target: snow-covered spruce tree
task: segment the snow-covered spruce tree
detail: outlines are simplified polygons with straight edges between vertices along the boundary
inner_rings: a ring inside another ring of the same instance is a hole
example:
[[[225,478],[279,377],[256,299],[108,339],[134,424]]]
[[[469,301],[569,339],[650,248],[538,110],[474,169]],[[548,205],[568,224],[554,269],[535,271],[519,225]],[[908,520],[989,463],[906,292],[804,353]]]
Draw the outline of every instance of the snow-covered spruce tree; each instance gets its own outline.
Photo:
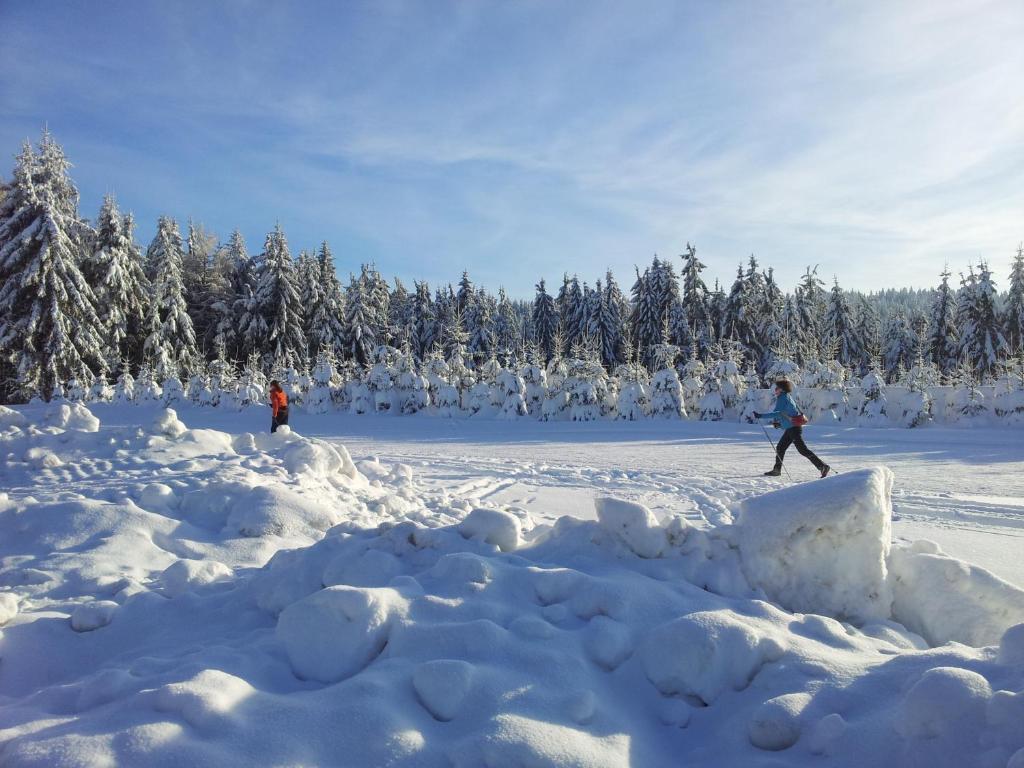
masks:
[[[960,334],[958,351],[960,359],[968,362],[981,381],[993,376],[998,361],[1007,351],[1007,345],[1002,333],[996,310],[996,291],[990,270],[985,262],[980,262],[977,275],[971,267],[968,277],[962,279],[962,286],[958,296],[957,318]]]
[[[497,386],[503,397],[503,402],[499,414],[500,418],[512,420],[530,415],[525,400],[525,384],[515,370],[503,369],[499,374],[497,380]]]
[[[898,310],[890,315],[883,332],[882,347],[883,363],[887,380],[891,383],[898,382],[897,370],[901,368],[905,370],[911,366],[917,355],[918,341],[916,335],[911,327],[902,311]]]
[[[659,315],[650,269],[641,274],[637,267],[636,272],[637,277],[632,289],[632,310],[630,318],[631,337],[638,351],[641,361],[650,371],[655,367],[654,348],[661,340],[661,331],[663,319]]]
[[[400,278],[394,277],[394,288],[389,291],[388,311],[385,321],[385,336],[389,339],[388,343],[395,348],[403,349],[411,345],[412,331],[412,314],[411,297]]]
[[[644,366],[632,361],[619,366],[615,371],[615,377],[618,381],[619,387],[616,405],[616,418],[620,420],[633,421],[641,420],[647,417],[650,411],[649,377]]]
[[[150,287],[143,270],[140,255],[133,242],[131,227],[133,223],[129,217],[122,217],[112,196],[107,195],[104,199],[99,215],[86,276],[95,293],[97,313],[102,328],[106,363],[111,368],[124,357],[136,365],[141,361],[146,312],[150,299]]]
[[[266,236],[255,297],[257,310],[264,320],[266,328],[265,336],[259,340],[258,347],[262,352],[264,365],[281,364],[290,354],[295,360],[305,352],[306,344],[302,328],[303,316],[296,284],[295,266],[290,254],[285,236],[279,224]]]
[[[395,367],[395,386],[399,404],[400,412],[407,415],[417,413],[427,408],[430,404],[427,379],[416,370],[415,362],[411,353],[407,351],[398,357]]]
[[[413,328],[410,341],[412,351],[417,360],[422,362],[427,360],[435,343],[437,331],[435,309],[427,282],[416,281],[414,285],[415,289],[411,299]]]
[[[1009,288],[1005,300],[1003,315],[1004,333],[1009,350],[1016,354],[1020,354],[1024,348],[1024,243],[1018,247],[1011,271]]]
[[[986,423],[990,414],[990,409],[984,395],[980,389],[977,375],[974,366],[966,357],[954,373],[954,391],[952,419],[958,423],[977,425]]]
[[[215,347],[216,357],[208,366],[209,376],[209,386],[211,394],[210,405],[215,406],[223,405],[234,406],[237,387],[237,378],[234,366],[228,358],[226,345],[223,340],[219,340]]]
[[[704,356],[717,335],[713,329],[707,287],[700,274],[706,267],[697,257],[695,247],[687,242],[686,254],[680,255],[683,261],[682,274],[682,304],[686,311],[690,326],[690,335],[697,350],[698,357]]]
[[[302,318],[303,335],[306,342],[306,349],[310,350],[311,354],[316,354],[320,347],[320,343],[313,343],[313,318],[322,302],[322,284],[319,266],[319,262],[307,250],[302,250],[296,260],[294,273],[296,290],[299,296],[299,307]]]
[[[138,378],[135,383],[135,401],[139,403],[144,403],[159,402],[162,398],[163,393],[161,388],[154,379],[154,373],[149,364],[144,363],[140,366]]]
[[[347,354],[361,365],[369,365],[373,359],[375,350],[387,335],[385,328],[389,304],[389,292],[386,284],[375,269],[364,263],[358,278],[351,276],[345,299],[345,320],[344,324]]]
[[[94,377],[88,393],[88,400],[95,403],[110,402],[113,398],[114,394],[114,390],[110,385],[107,379],[105,371],[101,370]]]
[[[469,303],[464,316],[464,326],[468,335],[467,349],[475,362],[479,363],[491,356],[494,351],[493,322],[493,314],[490,299],[481,288]]]
[[[317,356],[316,362],[311,373],[312,385],[307,396],[306,407],[310,413],[321,414],[328,412],[333,404],[332,389],[332,381],[336,375],[330,349],[325,346],[320,349]]]
[[[554,298],[547,293],[543,278],[536,286],[536,294],[532,308],[532,320],[535,340],[544,355],[544,364],[556,354],[555,347],[559,324],[559,317]]]
[[[560,352],[550,359],[546,367],[547,386],[545,390],[545,397],[541,411],[541,419],[545,421],[559,421],[567,419],[569,415],[569,397],[566,387],[568,375],[568,368]],[[560,335],[556,335],[556,348],[561,349],[561,340]]]
[[[854,316],[845,294],[836,279],[830,294],[824,320],[824,335],[826,342],[834,343],[836,347],[836,358],[844,367],[860,367],[865,356],[864,343],[857,333]]]
[[[913,428],[927,424],[932,421],[932,398],[930,392],[931,388],[938,382],[938,370],[919,353],[917,360],[908,373],[907,378],[908,393],[902,398],[900,405],[901,412],[898,421],[901,426]]]
[[[704,394],[698,403],[699,417],[702,421],[721,421],[725,415],[725,405],[721,393],[721,386],[718,378],[709,372],[706,376],[704,386]]]
[[[680,350],[675,345],[660,344],[655,346],[654,355],[656,370],[651,379],[650,413],[654,418],[673,419],[685,418],[687,414],[684,401],[682,386],[676,371],[675,362]]]
[[[718,382],[720,394],[726,409],[731,410],[737,407],[743,392],[744,380],[740,370],[740,364],[744,355],[744,348],[742,342],[735,340],[728,340],[716,345],[712,374]]]
[[[540,416],[545,396],[547,378],[545,370],[539,365],[535,363],[528,363],[522,367],[520,374],[525,386],[524,396],[529,414],[536,417]],[[544,354],[538,351],[539,356]]]
[[[85,382],[73,377],[68,381],[64,390],[64,399],[72,403],[84,403],[87,398],[87,390]]]
[[[151,305],[147,321],[148,334],[144,346],[144,354],[153,361],[156,377],[160,379],[176,377],[180,366],[191,366],[198,358],[193,325],[187,311],[182,275],[182,242],[176,221],[169,217],[160,217],[156,235],[147,252],[147,260],[153,270],[151,290]]]
[[[399,351],[386,345],[381,345],[374,351],[374,362],[371,366],[366,379],[366,383],[373,398],[374,410],[378,413],[389,413],[396,414],[400,413],[400,407],[397,401],[397,394],[394,390],[396,374],[395,363],[400,355]]]
[[[603,291],[599,290],[599,314],[596,321],[597,329],[591,333],[601,339],[601,360],[607,369],[612,370],[626,360],[626,334],[622,312],[624,298],[609,269],[606,273],[606,281]]]
[[[44,131],[37,156],[27,142],[17,158],[12,180],[0,208],[0,355],[17,381],[0,381],[0,401],[9,399],[16,391],[22,397],[38,394],[48,401],[60,383],[71,378],[92,379],[90,368],[99,370],[103,348],[93,292],[79,268],[91,234],[77,213],[78,194],[68,174],[69,165],[59,145]]]
[[[943,375],[947,375],[957,367],[957,330],[955,321],[956,305],[956,298],[949,285],[950,273],[947,266],[941,274],[942,281],[934,293],[932,301],[926,340],[924,344],[929,358]]]
[[[863,399],[859,412],[859,422],[861,426],[886,426],[889,422],[887,412],[888,406],[886,397],[884,392],[885,382],[880,362],[877,358],[872,362],[870,372],[862,378],[861,384]]]
[[[237,395],[237,406],[242,408],[263,403],[267,389],[267,379],[262,370],[261,356],[257,351],[251,352],[241,373]]]
[[[758,422],[753,413],[758,412],[768,412],[771,408],[770,390],[763,388],[753,364],[748,364],[745,374],[745,388],[743,397],[740,404],[738,417],[740,422],[751,424]]]
[[[574,349],[575,353],[566,362],[568,374],[563,385],[568,396],[569,416],[572,421],[592,421],[601,418],[602,384],[601,380],[605,375],[604,370],[596,358],[588,356],[579,343]]]
[[[126,360],[122,360],[118,368],[119,373],[114,390],[113,400],[116,402],[124,404],[134,402],[136,397],[135,388],[135,380],[130,371],[130,366]]]
[[[690,350],[689,358],[678,370],[683,391],[684,405],[686,412],[697,412],[698,404],[704,390],[704,377],[707,369],[697,355],[697,351],[695,347]]]
[[[184,294],[188,313],[192,321],[196,339],[200,342],[212,337],[211,329],[215,326],[217,319],[211,305],[216,288],[214,284],[215,276],[219,281],[220,275],[214,275],[212,268],[212,256],[217,244],[216,236],[206,231],[202,224],[196,224],[190,219],[188,223],[188,234],[182,263]]]

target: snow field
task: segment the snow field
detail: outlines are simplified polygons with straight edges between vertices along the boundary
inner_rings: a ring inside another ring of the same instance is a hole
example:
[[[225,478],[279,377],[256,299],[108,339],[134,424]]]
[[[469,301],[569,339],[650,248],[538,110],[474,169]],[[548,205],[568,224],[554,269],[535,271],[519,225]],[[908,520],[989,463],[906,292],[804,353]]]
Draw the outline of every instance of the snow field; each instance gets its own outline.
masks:
[[[640,503],[601,496],[594,521],[563,517],[548,526],[519,506],[487,506],[474,495],[425,493],[409,467],[369,459],[355,466],[344,449],[284,431],[272,436],[188,429],[173,412],[162,412],[149,429],[101,428],[81,411],[29,408],[6,420],[0,439],[6,494],[0,502],[0,763],[13,766],[335,764],[445,766],[779,765],[847,765],[1012,766],[1024,761],[1024,592],[925,543],[888,549],[892,475],[880,467],[749,499],[730,520],[699,527],[678,514],[660,521]],[[39,465],[28,454],[56,459]]]

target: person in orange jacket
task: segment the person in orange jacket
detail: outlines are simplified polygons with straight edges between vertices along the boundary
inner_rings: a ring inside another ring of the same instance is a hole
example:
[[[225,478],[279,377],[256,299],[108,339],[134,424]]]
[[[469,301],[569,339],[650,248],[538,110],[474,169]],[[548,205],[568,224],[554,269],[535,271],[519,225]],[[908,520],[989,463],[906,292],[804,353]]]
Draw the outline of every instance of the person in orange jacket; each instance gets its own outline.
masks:
[[[279,426],[288,424],[288,399],[277,380],[270,381],[270,403],[272,411],[271,433],[276,432]]]

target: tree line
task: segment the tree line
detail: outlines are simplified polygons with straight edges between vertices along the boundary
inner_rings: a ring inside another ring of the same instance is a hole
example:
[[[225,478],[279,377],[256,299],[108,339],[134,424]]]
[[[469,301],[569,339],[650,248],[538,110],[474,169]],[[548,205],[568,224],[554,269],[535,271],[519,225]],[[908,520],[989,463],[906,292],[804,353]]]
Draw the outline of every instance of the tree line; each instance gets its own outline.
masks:
[[[431,286],[416,280],[410,290],[397,277],[391,284],[371,265],[364,265],[342,285],[329,244],[293,255],[279,224],[266,237],[261,250],[253,255],[237,230],[223,243],[190,220],[184,237],[175,218],[160,216],[155,237],[144,252],[134,239],[135,221],[106,196],[94,224],[79,215],[77,194],[62,147],[45,131],[35,148],[27,141],[17,156],[11,180],[0,185],[0,401],[50,396],[69,380],[150,367],[160,379],[193,372],[212,360],[256,364],[268,371],[307,367],[319,355],[368,367],[380,345],[407,349],[420,363],[432,353],[463,356],[476,365],[495,358],[508,365],[528,361],[543,365],[560,356],[589,357],[610,371],[628,362],[654,369],[660,349],[678,348],[678,363],[730,356],[763,374],[782,358],[803,366],[812,361],[835,361],[859,375],[878,369],[892,382],[919,360],[930,362],[944,375],[968,366],[983,381],[1024,345],[1024,249],[1018,248],[1005,294],[1000,295],[986,261],[978,262],[954,283],[947,267],[925,302],[844,291],[836,280],[829,290],[811,266],[791,292],[781,290],[771,268],[762,269],[753,255],[738,267],[731,287],[707,283],[697,249],[689,243],[678,261],[656,257],[636,274],[627,296],[609,271],[592,286],[572,275],[551,287],[541,278],[532,301],[511,300],[501,288],[496,295],[474,285],[466,271],[456,285]]]

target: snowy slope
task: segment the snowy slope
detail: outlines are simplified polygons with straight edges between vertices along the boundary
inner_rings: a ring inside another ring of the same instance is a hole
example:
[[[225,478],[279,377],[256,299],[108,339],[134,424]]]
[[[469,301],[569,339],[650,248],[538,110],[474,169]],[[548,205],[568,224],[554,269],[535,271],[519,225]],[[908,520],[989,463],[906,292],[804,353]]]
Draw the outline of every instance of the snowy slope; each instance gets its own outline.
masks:
[[[0,414],[0,624],[0,763],[7,765],[338,765],[493,766],[846,765],[1015,766],[1024,754],[1024,592],[927,544],[893,547],[887,531],[903,473],[871,468],[765,495],[763,481],[713,471],[727,453],[751,463],[757,443],[740,433],[691,424],[674,436],[673,456],[690,458],[685,475],[661,449],[669,434],[653,435],[644,450],[586,430],[573,443],[550,444],[513,426],[450,439],[427,433],[336,440],[350,422],[310,419],[308,431],[336,437],[329,443],[286,433],[254,436],[266,414],[181,410],[189,429],[173,413],[97,407],[102,424],[81,407],[34,407]],[[959,491],[1013,497],[1017,481],[986,468],[988,481]],[[841,449],[835,437],[815,444],[852,466],[857,445]],[[398,420],[363,419],[384,433]],[[351,462],[343,441],[367,457]],[[931,493],[919,477],[915,499]]]

